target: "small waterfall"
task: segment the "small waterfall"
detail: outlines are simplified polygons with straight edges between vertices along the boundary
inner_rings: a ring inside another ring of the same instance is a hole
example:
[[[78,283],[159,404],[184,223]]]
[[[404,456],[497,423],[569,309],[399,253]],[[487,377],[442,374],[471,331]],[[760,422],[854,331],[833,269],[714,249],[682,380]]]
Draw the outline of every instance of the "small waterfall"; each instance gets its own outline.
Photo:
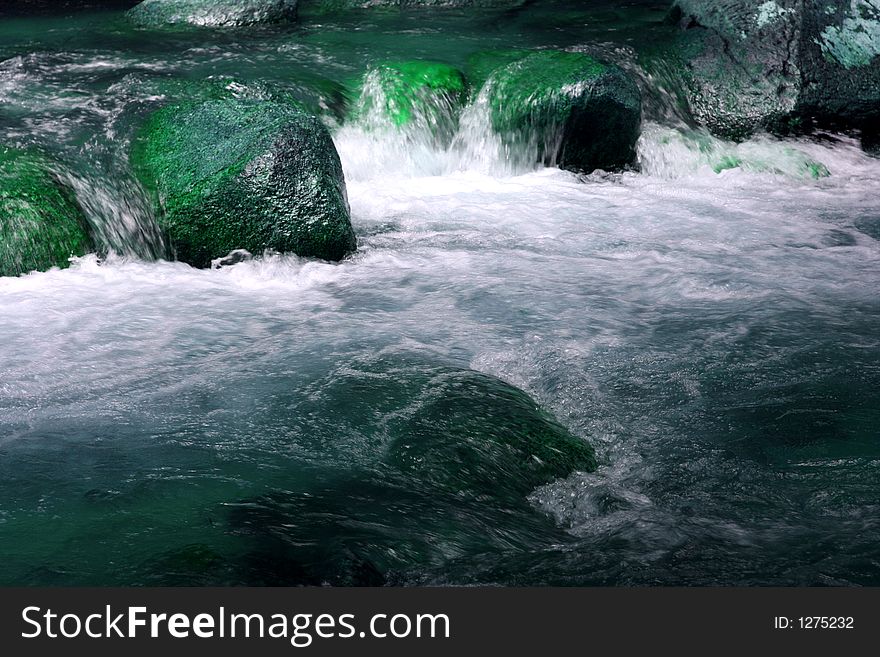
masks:
[[[423,93],[414,98],[394,98],[386,92],[385,76],[395,75],[390,69],[378,68],[369,71],[364,77],[360,93],[353,108],[352,119],[337,132],[335,141],[344,165],[347,178],[368,179],[383,174],[410,176],[440,175],[448,171],[448,148],[458,127],[458,113],[453,100],[443,94]],[[413,101],[406,107],[402,107],[401,100]]]
[[[150,202],[140,185],[133,179],[121,163],[115,170],[113,177],[93,175],[86,178],[67,172],[59,177],[74,190],[78,202],[90,224],[95,242],[100,252],[148,260],[166,257],[167,251],[162,234],[155,220]]]
[[[493,129],[490,103],[493,82],[490,78],[473,100],[463,111],[458,132],[453,143],[453,165],[460,170],[476,170],[484,173],[498,175],[515,175],[534,170],[542,160],[546,166],[555,166],[561,140],[561,130],[546,131],[551,137],[543,136],[536,131],[528,131],[512,143],[506,141]]]
[[[541,153],[558,151],[558,145],[539,143],[538,135],[527,135],[512,145],[504,142],[492,127],[490,102],[491,80],[460,110],[452,99],[442,94],[425,94],[407,110],[412,115],[401,125],[393,119],[398,109],[395,99],[388,97],[381,79],[382,71],[375,68],[367,74],[353,113],[354,118],[336,132],[335,139],[348,180],[366,180],[389,175],[412,177],[445,175],[460,171],[475,171],[490,175],[505,176],[521,174],[537,168]],[[555,162],[547,161],[551,167]]]
[[[729,170],[737,170],[748,173],[777,175],[790,178],[817,179],[829,176],[833,172],[819,159],[832,155],[815,143],[784,141],[765,135],[758,135],[745,142],[738,143],[713,137],[706,129],[670,128],[651,122],[644,125],[638,146],[638,158],[641,172],[646,175],[667,179],[675,179],[699,175],[717,175]]]

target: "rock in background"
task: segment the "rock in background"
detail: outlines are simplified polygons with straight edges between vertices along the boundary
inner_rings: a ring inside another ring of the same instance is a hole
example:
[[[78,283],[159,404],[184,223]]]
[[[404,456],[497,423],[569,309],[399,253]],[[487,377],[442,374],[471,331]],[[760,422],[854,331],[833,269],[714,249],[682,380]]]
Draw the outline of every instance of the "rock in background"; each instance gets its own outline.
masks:
[[[295,20],[297,15],[297,0],[145,0],[128,12],[129,18],[137,24],[150,27],[157,27],[165,25],[189,25],[205,27],[234,27],[287,22]]]
[[[859,129],[877,120],[880,108],[880,0],[842,0],[836,3],[817,0],[676,0],[669,18],[678,30],[673,56],[680,58],[691,109],[696,119],[721,137],[741,139],[762,128],[779,133],[798,132],[815,126]]]
[[[37,14],[66,13],[71,11],[113,9],[128,9],[137,4],[139,0],[4,0],[0,5],[0,16],[9,15],[26,15]]]

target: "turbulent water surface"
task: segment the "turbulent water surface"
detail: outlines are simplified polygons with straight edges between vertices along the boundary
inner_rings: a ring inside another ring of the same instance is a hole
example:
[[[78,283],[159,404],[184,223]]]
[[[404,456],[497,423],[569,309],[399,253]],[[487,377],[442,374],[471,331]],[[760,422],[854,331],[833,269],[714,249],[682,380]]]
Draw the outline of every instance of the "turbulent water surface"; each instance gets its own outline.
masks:
[[[582,176],[532,165],[495,142],[477,98],[449,143],[439,143],[428,131],[390,132],[360,124],[342,125],[334,98],[370,62],[431,57],[462,66],[470,53],[507,45],[568,47],[584,44],[637,71],[629,44],[659,13],[633,7],[541,22],[511,14],[502,20],[450,12],[441,16],[372,14],[293,27],[221,33],[136,31],[114,12],[61,19],[5,19],[0,25],[0,125],[5,145],[36,145],[57,155],[110,255],[83,257],[66,269],[0,280],[0,584],[380,583],[623,584],[880,584],[880,243],[880,165],[844,136],[782,141],[763,136],[735,146],[678,124],[670,112],[647,110],[636,173]],[[165,252],[143,193],[128,172],[126,151],[136,120],[161,102],[167,82],[213,75],[274,82],[324,106],[344,165],[359,250],[338,265],[274,254],[214,271],[154,259]],[[372,467],[377,430],[411,413],[444,377],[442,368],[476,370],[521,388],[571,432],[595,446],[601,466],[524,492],[519,499],[474,506],[417,479],[397,488]]]

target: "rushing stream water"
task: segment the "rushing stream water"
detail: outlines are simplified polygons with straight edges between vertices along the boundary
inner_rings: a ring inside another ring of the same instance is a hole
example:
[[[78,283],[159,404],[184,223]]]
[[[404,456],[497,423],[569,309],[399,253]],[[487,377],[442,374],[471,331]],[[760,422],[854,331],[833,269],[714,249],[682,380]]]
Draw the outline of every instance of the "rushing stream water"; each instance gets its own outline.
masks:
[[[551,17],[369,14],[274,29],[159,34],[131,29],[117,13],[0,21],[0,127],[5,144],[39,146],[57,155],[110,256],[84,256],[67,269],[0,279],[0,584],[398,583],[503,584],[880,584],[880,195],[880,165],[844,136],[782,141],[762,136],[736,146],[682,126],[669,111],[646,111],[637,172],[583,176],[522,163],[494,142],[477,101],[467,109],[452,140],[440,144],[428,130],[392,134],[342,122],[335,106],[344,85],[372,63],[390,59],[437,59],[462,66],[472,52],[510,45],[568,47],[586,42],[627,67],[637,67],[630,46],[644,23],[661,19],[662,13],[618,3],[619,9]],[[165,252],[147,202],[128,170],[126,152],[136,120],[158,104],[168,81],[208,76],[268,81],[324,106],[344,168],[359,252],[338,264],[273,255],[212,271],[154,259]],[[470,368],[520,387],[569,430],[594,445],[601,467],[542,486],[501,509],[470,507],[417,481],[399,489],[371,475],[372,442],[364,426],[387,426],[445,380],[442,368]]]

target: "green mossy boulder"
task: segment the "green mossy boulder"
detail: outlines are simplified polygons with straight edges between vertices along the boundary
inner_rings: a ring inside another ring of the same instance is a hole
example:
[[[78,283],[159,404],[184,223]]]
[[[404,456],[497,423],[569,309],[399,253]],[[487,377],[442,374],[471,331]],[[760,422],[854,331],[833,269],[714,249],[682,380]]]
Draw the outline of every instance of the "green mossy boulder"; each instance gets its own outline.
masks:
[[[675,28],[675,43],[666,51],[666,58],[679,61],[683,84],[694,118],[718,135],[729,139],[742,139],[761,129],[781,134],[804,131],[814,126],[838,128],[858,128],[880,117],[880,3],[876,0],[713,0],[676,0],[668,20]]]
[[[37,152],[0,148],[0,276],[14,276],[34,270],[46,270],[53,267],[67,267],[70,256],[82,256],[93,249],[87,222],[75,199],[73,191],[61,182],[55,173],[52,161]]]
[[[537,147],[539,160],[574,171],[615,170],[623,168],[635,162],[635,147],[641,124],[641,96],[637,85],[628,74],[618,67],[604,63],[582,53],[547,50],[536,52],[497,70],[487,81],[482,92],[487,95],[493,128],[507,144]]]
[[[159,223],[179,259],[200,268],[238,248],[259,254],[268,249],[337,261],[356,248],[341,165],[329,132],[318,119],[291,105],[248,97],[177,103],[154,112],[137,133],[130,158],[135,172],[156,199]]]
[[[368,71],[361,82],[357,101],[353,108],[353,118],[368,128],[381,128],[389,126],[400,129],[421,129],[439,138],[448,137],[454,132],[459,113],[467,98],[468,85],[463,74],[457,69],[442,63],[423,61],[412,61],[397,63],[383,63]]]
[[[286,22],[295,20],[297,16],[297,0],[145,0],[128,11],[129,18],[136,24],[148,27],[159,27],[169,25],[187,25],[207,27],[235,27]]]

